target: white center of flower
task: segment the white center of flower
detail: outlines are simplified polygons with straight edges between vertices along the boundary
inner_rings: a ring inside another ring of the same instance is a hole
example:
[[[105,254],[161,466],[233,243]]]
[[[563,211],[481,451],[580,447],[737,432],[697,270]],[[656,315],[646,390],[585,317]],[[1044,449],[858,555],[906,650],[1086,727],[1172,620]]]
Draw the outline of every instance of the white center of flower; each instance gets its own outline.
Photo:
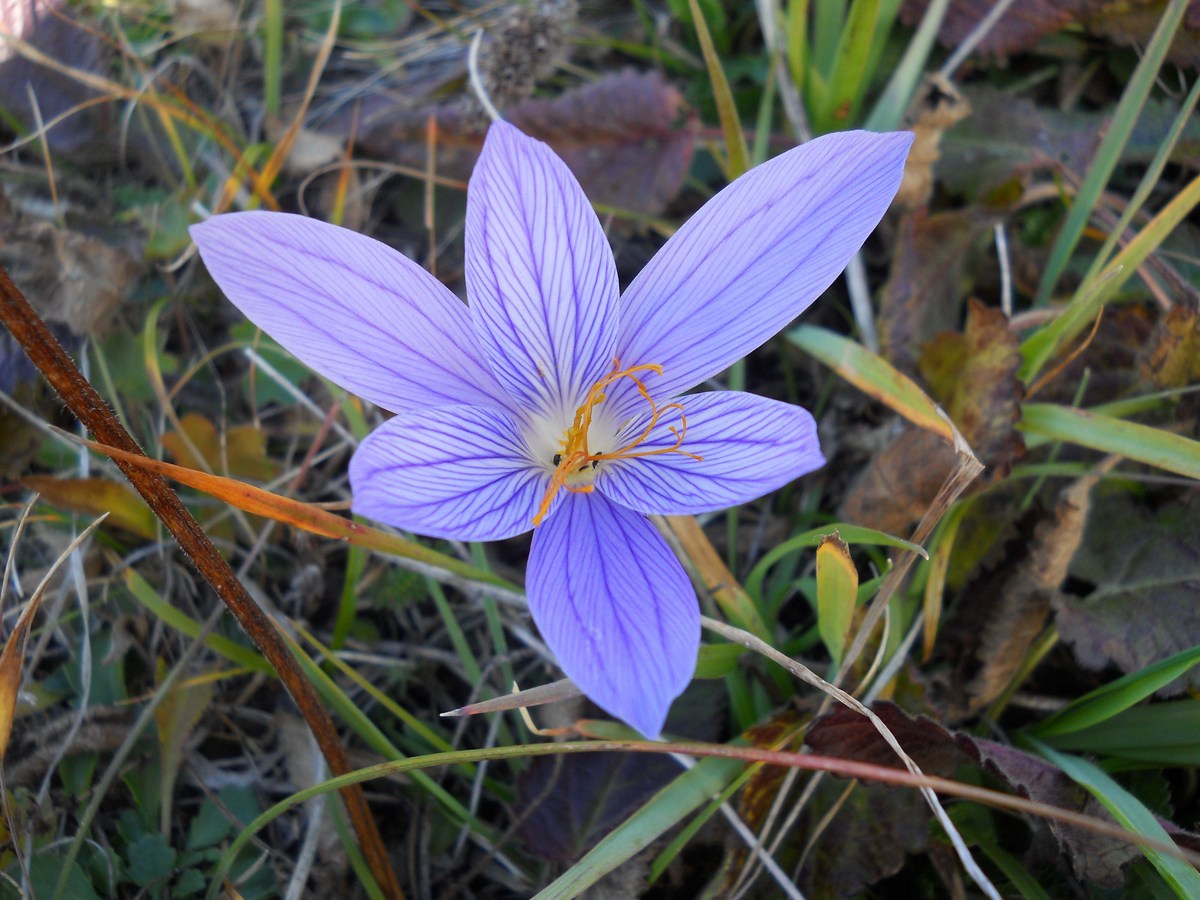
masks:
[[[643,381],[645,373],[662,374],[662,367],[656,364],[643,364],[622,369],[618,360],[614,359],[612,371],[593,385],[565,431],[556,435],[551,427],[544,443],[540,434],[531,450],[547,452],[537,459],[547,458],[553,474],[533,523],[539,525],[549,510],[554,497],[560,488],[579,493],[590,493],[599,468],[607,461],[673,453],[679,453],[700,461],[700,456],[680,449],[686,435],[687,421],[680,403],[672,403],[661,406],[655,403]],[[605,388],[624,377],[631,380],[650,407],[651,414],[644,428],[634,435],[622,434],[618,441],[618,427],[598,408],[606,399]],[[650,436],[667,410],[679,410],[679,424],[667,426],[676,441],[670,446],[637,450]]]

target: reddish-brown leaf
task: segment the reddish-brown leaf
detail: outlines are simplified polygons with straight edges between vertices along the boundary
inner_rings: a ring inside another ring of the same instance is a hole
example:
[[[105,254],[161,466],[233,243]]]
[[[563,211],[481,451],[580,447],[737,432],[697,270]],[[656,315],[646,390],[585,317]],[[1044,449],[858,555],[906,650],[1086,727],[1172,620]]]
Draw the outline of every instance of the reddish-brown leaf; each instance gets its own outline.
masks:
[[[657,73],[618,72],[550,99],[534,98],[507,108],[505,118],[532,136],[546,141],[574,172],[591,201],[645,215],[659,214],[678,192],[688,172],[699,121],[684,103],[682,95]],[[387,103],[365,113],[358,148],[366,154],[424,170],[427,160],[427,120],[435,114],[438,128],[437,172],[446,177],[467,179],[480,149],[485,132],[473,126],[471,118],[458,107],[401,109]]]

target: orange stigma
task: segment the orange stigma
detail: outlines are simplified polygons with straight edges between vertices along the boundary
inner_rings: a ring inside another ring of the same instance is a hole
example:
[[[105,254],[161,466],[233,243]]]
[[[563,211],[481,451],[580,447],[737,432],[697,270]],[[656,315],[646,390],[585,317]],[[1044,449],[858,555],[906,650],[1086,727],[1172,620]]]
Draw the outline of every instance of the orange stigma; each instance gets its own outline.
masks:
[[[554,455],[555,470],[533,521],[534,526],[540,525],[550,509],[553,499],[561,488],[577,493],[591,493],[594,489],[593,484],[572,485],[567,481],[573,474],[595,468],[600,462],[675,453],[700,461],[703,457],[681,449],[687,430],[687,419],[679,402],[658,406],[644,384],[642,373],[664,374],[662,366],[657,364],[643,364],[621,369],[619,360],[613,359],[613,371],[593,385],[583,403],[576,411],[572,425],[567,430],[561,453]],[[630,379],[651,409],[650,419],[645,428],[629,443],[617,450],[593,453],[588,446],[588,436],[595,408],[606,400],[605,388],[624,377]],[[672,409],[679,411],[680,426],[666,426],[676,439],[671,447],[637,450],[650,436],[663,414]]]

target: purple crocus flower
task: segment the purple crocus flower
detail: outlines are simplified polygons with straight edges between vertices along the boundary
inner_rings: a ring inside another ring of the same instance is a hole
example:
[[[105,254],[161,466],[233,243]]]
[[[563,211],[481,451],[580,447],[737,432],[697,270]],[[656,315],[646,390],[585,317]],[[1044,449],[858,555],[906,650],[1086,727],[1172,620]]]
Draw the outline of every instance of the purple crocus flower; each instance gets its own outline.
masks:
[[[546,145],[499,121],[492,125],[469,185],[465,253],[469,307],[413,262],[371,238],[300,216],[255,211],[215,216],[191,232],[215,281],[242,312],[307,365],[353,393],[397,414],[363,441],[349,465],[355,512],[406,530],[452,540],[499,540],[534,529],[526,582],[531,613],[563,670],[591,699],[650,738],[659,736],[670,704],[692,679],[700,633],[698,605],[687,573],[646,515],[686,515],[722,509],[755,499],[824,464],[812,416],[800,407],[729,390],[686,394],[774,336],[828,287],[879,221],[898,187],[911,134],[845,133],[818,138],[757,167],[720,192],[681,228],[620,296],[614,260],[601,226],[573,175]]]

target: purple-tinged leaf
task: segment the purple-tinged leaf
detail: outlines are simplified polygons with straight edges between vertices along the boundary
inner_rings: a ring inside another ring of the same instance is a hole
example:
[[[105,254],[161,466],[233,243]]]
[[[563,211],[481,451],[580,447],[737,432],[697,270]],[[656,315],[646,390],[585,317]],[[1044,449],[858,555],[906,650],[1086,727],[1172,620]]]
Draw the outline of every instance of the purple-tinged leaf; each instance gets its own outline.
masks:
[[[686,419],[686,433],[679,449],[702,459],[676,452],[601,463],[596,489],[623,506],[648,514],[687,515],[739,505],[764,495],[824,464],[812,415],[800,407],[749,394],[734,392],[714,392],[679,397]],[[679,412],[671,409],[662,415],[651,436],[632,452],[644,452],[667,449],[677,442],[669,427],[681,428]],[[645,417],[627,426],[626,434],[638,435],[646,425]]]
[[[189,229],[208,268],[221,290],[247,317],[309,367],[357,395],[391,411],[452,404],[509,406],[508,400],[476,346],[467,307],[426,271],[384,244],[348,230],[297,215],[256,211],[219,215]]]
[[[485,407],[447,406],[406,412],[396,416],[370,434],[354,454],[350,466],[355,512],[396,527],[432,536],[462,540],[500,540],[528,531],[550,478],[548,470],[532,463],[522,435],[506,413]]]
[[[596,216],[573,175],[546,145],[527,137],[506,122],[493,123],[469,186],[466,231],[466,276],[473,320],[484,350],[501,383],[520,406],[569,420],[590,387],[611,370],[615,343],[618,284],[612,253]]]
[[[556,511],[535,531],[528,568],[528,597],[534,619],[564,672],[598,705],[652,739],[660,735],[670,704],[688,684],[694,671],[700,635],[698,603],[687,575],[660,534],[644,516],[621,507],[598,494],[567,493]]]

